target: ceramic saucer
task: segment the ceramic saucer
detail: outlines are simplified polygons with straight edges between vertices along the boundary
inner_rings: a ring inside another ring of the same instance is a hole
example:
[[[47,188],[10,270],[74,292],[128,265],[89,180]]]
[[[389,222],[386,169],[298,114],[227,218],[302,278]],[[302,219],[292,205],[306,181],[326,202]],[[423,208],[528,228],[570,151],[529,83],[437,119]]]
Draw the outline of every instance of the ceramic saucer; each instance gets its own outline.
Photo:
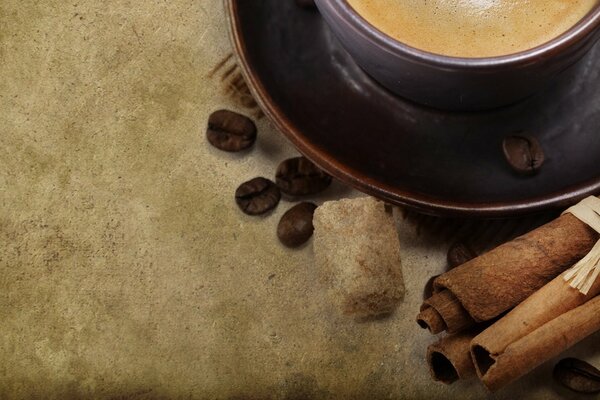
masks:
[[[294,1],[268,0],[225,0],[232,40],[246,81],[264,112],[281,132],[304,154],[330,174],[362,191],[390,202],[436,215],[459,216],[507,217],[567,206],[590,194],[600,193],[600,70],[597,66],[600,59],[600,47],[596,46],[565,85],[551,87],[529,99],[513,106],[488,112],[472,113],[454,113],[425,108],[390,94],[365,74],[341,47],[318,13],[297,7]],[[545,164],[537,175],[524,177],[514,173],[504,158],[502,144],[503,136],[522,131],[538,138],[546,154]]]

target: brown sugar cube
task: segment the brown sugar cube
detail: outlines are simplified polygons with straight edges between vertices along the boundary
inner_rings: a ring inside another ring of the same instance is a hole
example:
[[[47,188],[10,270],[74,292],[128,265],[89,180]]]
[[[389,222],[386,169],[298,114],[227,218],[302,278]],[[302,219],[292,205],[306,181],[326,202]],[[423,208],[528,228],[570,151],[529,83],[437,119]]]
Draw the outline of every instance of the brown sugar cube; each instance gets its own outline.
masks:
[[[402,299],[404,294],[399,242],[393,216],[385,211],[385,204],[367,196],[363,198],[327,202],[318,208],[314,215],[314,250],[317,263],[332,300],[342,313],[359,318],[368,318],[391,314]]]

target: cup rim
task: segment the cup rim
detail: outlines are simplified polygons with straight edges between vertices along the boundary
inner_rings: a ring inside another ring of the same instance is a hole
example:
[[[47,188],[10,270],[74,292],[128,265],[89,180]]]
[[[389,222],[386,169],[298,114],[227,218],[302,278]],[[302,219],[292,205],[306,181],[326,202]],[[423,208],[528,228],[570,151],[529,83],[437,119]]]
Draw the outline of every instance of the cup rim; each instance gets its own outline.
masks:
[[[559,36],[536,47],[507,55],[473,58],[450,56],[434,53],[411,46],[395,39],[374,26],[363,17],[345,0],[324,0],[333,6],[336,13],[357,29],[360,34],[372,40],[381,48],[395,54],[399,53],[410,57],[414,60],[427,64],[431,64],[444,68],[489,68],[504,67],[508,65],[513,65],[529,64],[551,54],[559,54],[578,43],[600,28],[600,2],[582,19],[575,25]]]

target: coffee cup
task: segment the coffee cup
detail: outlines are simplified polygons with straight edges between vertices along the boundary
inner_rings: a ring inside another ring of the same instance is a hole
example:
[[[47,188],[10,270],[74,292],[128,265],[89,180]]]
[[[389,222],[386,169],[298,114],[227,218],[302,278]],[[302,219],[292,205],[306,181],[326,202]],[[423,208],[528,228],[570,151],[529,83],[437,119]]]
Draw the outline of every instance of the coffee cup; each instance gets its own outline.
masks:
[[[329,26],[360,67],[383,86],[395,94],[421,104],[440,109],[473,111],[490,109],[512,104],[531,96],[549,83],[560,79],[580,61],[600,37],[600,1],[589,6],[587,10],[577,9],[571,17],[576,19],[553,37],[540,37],[541,43],[534,42],[528,47],[526,42],[520,43],[515,37],[516,51],[501,48],[499,41],[489,40],[489,53],[486,49],[486,37],[478,37],[479,50],[461,53],[461,37],[444,37],[447,43],[440,42],[437,48],[427,45],[432,41],[425,42],[402,40],[402,21],[398,21],[399,35],[393,35],[383,24],[384,20],[377,21],[371,16],[359,13],[348,0],[315,0],[322,15]],[[434,20],[429,28],[425,23],[418,27],[422,32],[411,32],[416,39],[428,33],[435,35],[435,16],[429,16]],[[507,30],[504,34],[510,35],[511,30]]]

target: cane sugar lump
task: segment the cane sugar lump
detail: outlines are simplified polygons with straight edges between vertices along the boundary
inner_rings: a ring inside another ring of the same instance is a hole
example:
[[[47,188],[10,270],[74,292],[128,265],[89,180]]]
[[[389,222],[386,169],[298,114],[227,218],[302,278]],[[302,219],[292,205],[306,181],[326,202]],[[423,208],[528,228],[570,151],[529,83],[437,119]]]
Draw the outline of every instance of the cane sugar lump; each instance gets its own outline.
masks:
[[[401,266],[400,249],[395,223],[392,215],[386,212],[384,203],[369,197],[326,202],[314,212],[314,248],[317,264],[331,299],[343,314],[361,318],[376,317],[392,313],[404,296],[404,289]]]

